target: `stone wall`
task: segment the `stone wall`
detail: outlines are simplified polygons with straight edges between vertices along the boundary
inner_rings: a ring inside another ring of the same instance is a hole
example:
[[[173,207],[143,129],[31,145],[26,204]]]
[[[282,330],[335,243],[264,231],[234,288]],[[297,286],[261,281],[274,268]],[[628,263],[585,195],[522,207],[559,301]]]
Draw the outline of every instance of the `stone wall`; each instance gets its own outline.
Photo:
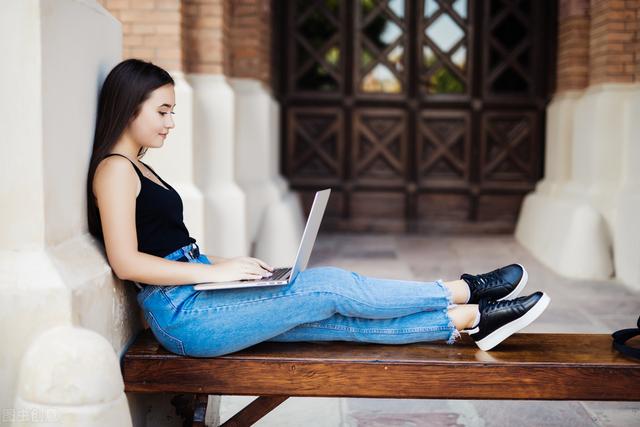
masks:
[[[33,421],[58,425],[132,425],[118,363],[118,357],[141,326],[136,309],[133,289],[127,289],[114,277],[99,246],[86,230],[86,177],[94,129],[98,90],[108,71],[121,60],[121,24],[92,0],[7,0],[2,3],[0,15],[0,44],[5,60],[0,71],[0,91],[10,102],[0,104],[1,121],[0,192],[2,200],[0,223],[0,337],[2,344],[2,362],[0,366],[0,407],[3,422]]]

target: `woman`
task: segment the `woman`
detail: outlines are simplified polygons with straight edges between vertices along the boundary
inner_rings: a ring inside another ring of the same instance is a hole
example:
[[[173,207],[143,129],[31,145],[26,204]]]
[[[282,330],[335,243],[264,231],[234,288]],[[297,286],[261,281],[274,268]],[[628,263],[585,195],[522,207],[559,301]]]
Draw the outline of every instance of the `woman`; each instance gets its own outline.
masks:
[[[468,332],[482,350],[488,350],[536,319],[549,304],[549,297],[541,292],[517,298],[527,281],[527,274],[522,266],[515,264],[476,276],[464,274],[460,280],[427,282],[389,280],[369,277],[334,267],[310,268],[300,273],[291,284],[276,287],[199,291],[193,289],[193,283],[232,281],[268,277],[273,268],[263,260],[250,257],[224,258],[200,254],[195,240],[189,234],[183,222],[183,203],[177,192],[147,165],[140,160],[148,148],[160,148],[174,124],[172,117],[175,104],[174,82],[166,71],[148,62],[130,59],[119,63],[107,76],[100,93],[93,149],[87,180],[88,220],[90,233],[104,244],[109,264],[120,279],[132,281],[141,288],[137,300],[156,338],[167,350],[182,355],[209,357],[230,353],[263,341],[307,341],[340,340],[395,344],[437,340],[453,343],[461,331]]]

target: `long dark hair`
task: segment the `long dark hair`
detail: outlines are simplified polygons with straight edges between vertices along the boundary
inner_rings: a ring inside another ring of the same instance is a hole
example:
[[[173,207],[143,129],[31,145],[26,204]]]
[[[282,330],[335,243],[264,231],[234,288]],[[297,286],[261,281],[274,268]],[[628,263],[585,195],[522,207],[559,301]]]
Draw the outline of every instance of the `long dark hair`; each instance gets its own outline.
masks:
[[[98,165],[112,149],[125,130],[129,123],[137,117],[140,111],[141,104],[145,102],[154,90],[167,84],[176,84],[168,72],[154,64],[137,59],[127,59],[115,66],[106,77],[99,94],[93,146],[87,177],[87,215],[89,232],[104,245],[104,241],[99,213],[93,193],[93,178]],[[145,155],[146,146],[138,152],[138,159]]]

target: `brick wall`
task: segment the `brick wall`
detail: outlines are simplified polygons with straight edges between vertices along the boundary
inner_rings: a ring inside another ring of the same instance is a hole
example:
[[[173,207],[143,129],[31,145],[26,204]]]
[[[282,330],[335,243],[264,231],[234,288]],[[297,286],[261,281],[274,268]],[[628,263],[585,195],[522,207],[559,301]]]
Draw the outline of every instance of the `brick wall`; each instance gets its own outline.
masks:
[[[640,82],[640,0],[559,0],[559,32],[557,59],[557,91],[576,89],[582,89],[590,85],[608,82],[620,82],[625,83]]]
[[[97,0],[123,24],[123,58],[135,57],[153,62],[171,71],[182,71],[192,73],[223,74],[234,77],[254,78],[270,85],[271,37],[271,19],[270,0]]]
[[[589,55],[589,65],[590,69],[589,84],[596,84],[606,82],[636,82],[637,67],[638,37],[638,8],[640,4],[640,0],[591,0],[591,13]]]
[[[636,46],[635,59],[636,67],[635,80],[640,83],[640,28],[636,27]],[[640,25],[640,4],[636,11],[636,25]]]
[[[181,33],[180,29],[182,8],[180,0],[98,0],[108,11],[122,23],[123,33],[123,59],[134,57],[153,62],[169,70],[183,70],[183,57],[181,45]]]
[[[260,79],[268,85],[270,80],[271,40],[271,17],[270,2],[266,0],[233,0],[232,34],[231,39],[232,61],[232,76],[237,77],[242,77]]]
[[[582,89],[588,86],[589,80],[589,0],[560,0],[559,5],[559,19],[557,57],[557,79],[556,90],[559,91]]]
[[[189,73],[212,74],[231,74],[231,52],[229,47],[232,0],[183,0],[184,8],[184,18],[182,29],[184,35],[185,69]]]

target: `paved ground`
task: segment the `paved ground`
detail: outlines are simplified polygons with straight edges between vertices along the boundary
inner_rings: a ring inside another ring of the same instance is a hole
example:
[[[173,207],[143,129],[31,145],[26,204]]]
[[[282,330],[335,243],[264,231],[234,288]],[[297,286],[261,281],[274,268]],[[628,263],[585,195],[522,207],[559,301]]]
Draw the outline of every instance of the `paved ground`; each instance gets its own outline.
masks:
[[[615,281],[579,281],[562,278],[542,265],[510,236],[479,237],[325,234],[318,237],[309,266],[333,265],[371,276],[409,280],[457,279],[462,272],[475,273],[485,272],[514,261],[526,265],[530,277],[525,294],[539,289],[548,292],[553,301],[542,316],[523,331],[528,332],[577,332],[608,333],[617,329],[634,326],[640,311],[640,294]],[[395,426],[599,426],[640,426],[640,403],[599,402],[491,401],[372,399],[336,398],[291,398],[254,425],[263,427],[304,426],[382,427]],[[221,422],[225,420],[255,397],[223,397],[221,401]]]

